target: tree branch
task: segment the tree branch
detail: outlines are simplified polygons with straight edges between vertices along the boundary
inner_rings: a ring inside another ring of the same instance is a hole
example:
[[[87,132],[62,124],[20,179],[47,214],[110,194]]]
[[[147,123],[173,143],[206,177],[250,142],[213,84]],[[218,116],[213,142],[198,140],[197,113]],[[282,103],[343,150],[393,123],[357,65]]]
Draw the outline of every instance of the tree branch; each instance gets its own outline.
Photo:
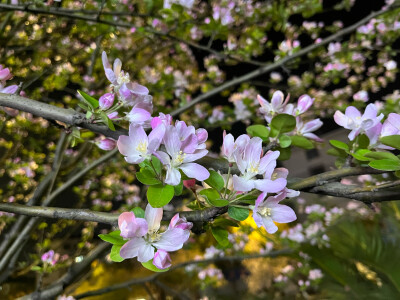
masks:
[[[291,249],[284,249],[280,250],[274,251],[268,253],[251,255],[239,256],[213,257],[214,258],[184,262],[171,267],[168,272],[162,273],[155,273],[149,276],[142,278],[135,278],[115,285],[100,289],[83,293],[77,295],[73,297],[76,299],[80,299],[93,296],[100,295],[114,291],[119,289],[128,288],[133,285],[144,284],[142,283],[153,281],[159,277],[165,274],[170,274],[171,271],[185,267],[189,265],[200,264],[205,264],[205,265],[223,261],[228,261],[233,262],[233,261],[263,258],[267,257],[272,258],[280,256],[286,256],[290,255],[295,252]]]

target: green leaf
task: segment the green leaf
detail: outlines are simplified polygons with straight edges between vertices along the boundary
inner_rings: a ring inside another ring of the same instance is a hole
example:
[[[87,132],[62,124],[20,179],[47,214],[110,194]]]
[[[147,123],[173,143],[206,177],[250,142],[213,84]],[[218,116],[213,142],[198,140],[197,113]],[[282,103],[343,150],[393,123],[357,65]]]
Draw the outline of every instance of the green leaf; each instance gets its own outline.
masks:
[[[266,141],[268,139],[269,135],[269,130],[266,126],[262,125],[254,125],[247,127],[247,129],[246,130],[248,134],[254,137],[259,137],[264,141]]]
[[[136,173],[136,176],[138,180],[142,183],[146,185],[154,185],[161,184],[160,180],[156,178],[155,173],[150,170],[146,168],[141,168],[140,172]]]
[[[290,146],[291,144],[291,138],[289,136],[285,135],[281,135],[278,140],[279,140],[279,144],[281,148],[286,148]]]
[[[375,169],[389,171],[395,171],[400,170],[400,160],[384,159],[380,160],[375,160],[370,162],[369,165],[371,167]]]
[[[330,144],[336,148],[343,150],[347,153],[349,153],[349,147],[346,143],[336,140],[329,140]]]
[[[181,181],[180,184],[179,184],[175,186],[174,187],[174,192],[175,196],[178,196],[182,194],[183,188],[183,181]]]
[[[147,197],[149,202],[151,206],[155,208],[159,208],[164,206],[170,202],[174,195],[174,187],[169,185],[165,185],[159,184],[160,185],[155,185],[149,186],[148,190],[147,191]]]
[[[161,174],[162,165],[160,161],[157,157],[153,156],[151,157],[151,161],[152,163],[154,168],[158,174]]]
[[[248,209],[244,208],[234,207],[230,206],[228,209],[228,214],[231,218],[236,220],[239,221],[243,221],[247,219],[250,213]]]
[[[271,130],[271,137],[275,137],[279,136],[279,134],[293,131],[296,125],[296,120],[294,116],[286,114],[279,114],[272,119],[270,124]]]
[[[107,125],[109,128],[110,129],[113,131],[115,131],[115,127],[112,121],[112,120],[107,117]]]
[[[230,202],[224,199],[220,199],[220,195],[215,189],[209,188],[211,189],[205,189],[200,191],[199,194],[200,195],[204,197],[207,202],[211,205],[216,207],[220,207],[227,206],[229,203]]]
[[[211,228],[212,234],[216,240],[221,246],[225,247],[229,246],[230,243],[228,239],[228,231],[222,228],[218,227],[213,227]]]
[[[146,262],[142,263],[141,263],[143,267],[147,268],[147,269],[152,271],[155,272],[165,272],[169,270],[169,268],[164,269],[160,269],[156,267],[153,263],[153,259],[152,259]]]
[[[145,212],[142,208],[138,207],[136,207],[131,210],[135,215],[135,217],[140,218],[145,218]]]
[[[366,154],[363,156],[379,160],[386,159],[398,160],[398,157],[395,155],[389,152],[370,152]]]
[[[34,266],[29,269],[32,271],[42,271],[42,268],[39,266]]]
[[[327,150],[327,154],[329,155],[345,158],[348,156],[346,152],[343,150],[335,148],[331,148]]]
[[[360,135],[359,135],[357,139],[357,144],[358,144],[357,148],[360,149],[364,149],[368,148],[368,147],[370,143],[370,141],[368,137],[364,134]]]
[[[121,262],[125,259],[120,256],[120,250],[123,245],[120,245],[114,244],[111,249],[110,255],[110,259],[115,262]]]
[[[216,227],[226,228],[229,227],[239,227],[238,223],[237,222],[223,217],[219,217],[213,221],[213,226]]]
[[[366,149],[360,149],[355,152],[356,153],[351,153],[351,155],[355,158],[360,161],[371,161],[371,158],[365,157],[365,155],[371,152],[370,150]]]
[[[278,159],[281,160],[286,160],[290,159],[291,155],[291,149],[289,148],[279,148],[278,150],[280,151],[280,155]]]
[[[93,110],[99,107],[99,102],[98,100],[94,98],[82,91],[78,90],[78,92],[82,97],[84,102],[88,104]]]
[[[213,188],[219,191],[221,191],[224,187],[224,180],[222,176],[217,172],[213,170],[209,170],[210,174],[210,177],[204,182]]]
[[[104,241],[108,242],[112,244],[122,245],[126,243],[126,239],[125,241],[120,235],[120,230],[116,230],[107,234],[99,234],[99,237]]]
[[[380,141],[384,144],[386,145],[400,150],[400,135],[394,135],[390,136],[387,136],[380,138]]]
[[[90,119],[93,114],[91,111],[87,111],[86,114],[86,119]]]
[[[306,138],[302,136],[293,135],[295,136],[290,136],[292,142],[292,146],[294,146],[305,149],[309,150],[314,148],[314,144],[309,140]]]

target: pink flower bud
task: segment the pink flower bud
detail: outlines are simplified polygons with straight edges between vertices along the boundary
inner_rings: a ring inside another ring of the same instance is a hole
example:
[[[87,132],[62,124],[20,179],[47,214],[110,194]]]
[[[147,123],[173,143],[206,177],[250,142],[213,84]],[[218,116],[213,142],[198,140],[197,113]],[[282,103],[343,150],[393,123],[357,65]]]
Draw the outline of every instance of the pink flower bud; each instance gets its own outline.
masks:
[[[118,118],[118,112],[113,112],[109,114],[108,115],[109,120],[110,119],[114,119]]]
[[[194,179],[191,179],[187,180],[183,180],[183,184],[186,188],[191,189],[192,189],[196,186],[195,185],[196,180]]]
[[[116,145],[116,141],[111,139],[106,138],[97,143],[97,145],[100,149],[108,151],[114,149]]]
[[[161,269],[165,269],[170,267],[171,265],[171,259],[168,252],[158,249],[154,256],[153,263],[157,268]]]
[[[102,95],[99,100],[99,105],[102,110],[106,110],[110,108],[113,104],[115,95],[111,93],[107,93],[103,95]]]

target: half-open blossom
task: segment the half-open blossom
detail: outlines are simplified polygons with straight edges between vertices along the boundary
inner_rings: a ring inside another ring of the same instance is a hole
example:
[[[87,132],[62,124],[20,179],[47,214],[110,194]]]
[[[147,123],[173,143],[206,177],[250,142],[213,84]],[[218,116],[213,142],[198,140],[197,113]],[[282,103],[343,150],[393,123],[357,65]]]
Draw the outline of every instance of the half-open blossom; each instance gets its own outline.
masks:
[[[7,68],[3,68],[2,64],[1,66],[0,64],[0,81],[4,81],[4,83],[7,79],[8,80],[12,78],[12,75],[9,69]]]
[[[135,107],[128,113],[127,113],[125,118],[132,124],[137,125],[141,125],[146,128],[150,127],[151,115],[151,113],[145,110],[140,108]]]
[[[98,147],[103,150],[109,151],[114,149],[116,145],[117,142],[114,140],[109,138],[105,138],[105,139],[100,140],[97,144]]]
[[[121,135],[118,140],[117,145],[120,152],[122,154],[125,156],[125,160],[129,163],[138,164],[145,160],[150,158],[153,153],[158,149],[164,136],[165,132],[165,126],[161,125],[156,128],[147,136],[142,126],[132,124],[129,128],[129,136]]]
[[[298,117],[296,119],[296,132],[297,134],[316,141],[321,142],[322,142],[322,139],[321,139],[316,135],[313,132],[320,128],[323,124],[323,123],[319,118],[305,123]]]
[[[373,104],[369,104],[366,108],[363,116],[355,107],[351,106],[347,107],[345,114],[339,111],[334,114],[334,119],[337,124],[347,129],[352,130],[348,136],[351,141],[355,139],[355,137],[361,133],[363,133],[367,130],[373,127],[382,120],[384,114],[377,115],[378,112],[376,106]]]
[[[191,222],[187,222],[186,218],[184,217],[180,217],[178,212],[171,220],[168,228],[170,229],[175,228],[180,228],[185,230],[189,230],[191,229],[193,225]]]
[[[163,212],[162,208],[154,208],[149,204],[148,204],[145,211],[145,218],[137,218],[131,215],[132,213],[125,213],[121,214],[118,221],[122,237],[130,239],[128,242],[123,245],[120,251],[120,256],[126,259],[129,258],[137,257],[139,262],[145,262],[149,261],[155,257],[155,250],[161,250],[168,252],[175,251],[181,249],[189,237],[191,231],[176,227],[169,228],[164,232],[160,233],[159,230]],[[168,263],[171,260],[166,256],[164,252],[160,251],[157,256],[155,263],[160,267],[167,267]]]
[[[249,136],[245,134],[239,136],[235,142],[233,135],[231,134],[226,134],[226,132],[224,129],[223,136],[223,144],[221,148],[221,153],[223,157],[224,157],[231,163],[235,162],[235,154],[237,151],[240,155],[244,150],[246,146],[250,140]]]
[[[113,93],[107,93],[103,95],[99,98],[99,106],[102,110],[106,110],[110,108],[113,105],[115,96]]]
[[[59,254],[55,254],[54,250],[49,250],[49,251],[44,253],[41,257],[42,262],[47,263],[53,265],[55,265],[57,263],[59,256]]]
[[[169,253],[163,250],[159,249],[155,254],[153,259],[153,263],[157,268],[161,269],[165,269],[170,267],[171,265],[171,259]]]
[[[276,159],[279,157],[280,151],[271,151],[267,153],[261,158],[262,152],[262,140],[258,137],[253,137],[249,142],[242,154],[236,153],[235,158],[236,162],[242,176],[233,175],[233,185],[235,190],[241,192],[246,192],[255,188],[265,192],[275,193],[281,191],[286,186],[287,182],[285,178],[279,178],[275,180],[271,180],[271,175],[276,165]],[[267,174],[264,179],[255,179],[255,175],[264,175]]]
[[[316,98],[312,98],[308,95],[303,95],[299,97],[297,106],[295,110],[294,111],[294,115],[297,116],[304,113],[305,112],[310,108],[313,103],[315,99]]]
[[[156,155],[167,169],[165,183],[172,185],[178,185],[181,180],[181,176],[179,169],[183,171],[189,178],[194,178],[200,181],[207,179],[210,175],[207,169],[196,163],[192,162],[201,158],[207,154],[209,150],[202,149],[191,152],[192,149],[190,141],[186,142],[182,142],[177,129],[173,126],[169,126],[167,127],[163,141],[167,153],[157,150]],[[185,150],[190,148],[190,152]],[[196,141],[193,145],[197,145]]]
[[[295,213],[292,208],[288,206],[279,204],[279,202],[285,198],[287,194],[283,193],[276,196],[270,196],[264,201],[267,194],[265,192],[260,194],[256,201],[253,211],[253,218],[258,227],[263,226],[267,232],[271,234],[275,233],[278,229],[274,222],[281,223],[288,223],[296,220],[297,218]]]

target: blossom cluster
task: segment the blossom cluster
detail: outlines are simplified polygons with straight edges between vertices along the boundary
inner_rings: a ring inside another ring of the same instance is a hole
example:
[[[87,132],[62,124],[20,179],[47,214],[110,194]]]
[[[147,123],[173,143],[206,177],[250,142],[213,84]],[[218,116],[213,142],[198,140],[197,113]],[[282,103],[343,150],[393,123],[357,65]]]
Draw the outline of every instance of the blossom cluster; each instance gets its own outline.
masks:
[[[363,114],[356,108],[352,106],[347,107],[345,114],[339,111],[335,112],[334,119],[337,124],[351,131],[348,136],[349,140],[353,141],[359,134],[365,134],[369,139],[369,148],[393,150],[393,148],[380,143],[379,139],[383,137],[395,135],[400,135],[400,115],[395,113],[390,113],[387,118],[382,124],[381,122],[384,117],[382,113],[378,115],[378,109],[375,104],[370,103],[366,108]]]
[[[260,110],[259,110],[264,117],[267,123],[271,123],[273,117],[279,114],[286,114],[294,116],[296,119],[296,129],[290,134],[303,136],[309,139],[320,142],[323,141],[318,137],[313,132],[320,128],[323,124],[319,118],[306,122],[303,120],[302,116],[312,105],[315,99],[310,97],[309,95],[304,95],[300,96],[297,102],[297,106],[289,102],[289,95],[284,99],[284,94],[280,91],[274,92],[270,102],[265,99],[260,95],[257,96],[260,106]]]
[[[120,215],[118,219],[118,223],[121,233],[120,235],[125,239],[129,239],[129,241],[123,245],[120,251],[121,257],[126,259],[137,257],[139,262],[145,263],[153,259],[153,264],[160,269],[170,268],[171,264],[170,252],[178,250],[182,248],[184,243],[188,240],[192,223],[186,221],[186,218],[180,217],[177,213],[171,220],[167,230],[161,233],[159,231],[163,212],[163,208],[154,208],[148,203],[145,212],[145,218],[137,218],[133,212],[125,212]]]

